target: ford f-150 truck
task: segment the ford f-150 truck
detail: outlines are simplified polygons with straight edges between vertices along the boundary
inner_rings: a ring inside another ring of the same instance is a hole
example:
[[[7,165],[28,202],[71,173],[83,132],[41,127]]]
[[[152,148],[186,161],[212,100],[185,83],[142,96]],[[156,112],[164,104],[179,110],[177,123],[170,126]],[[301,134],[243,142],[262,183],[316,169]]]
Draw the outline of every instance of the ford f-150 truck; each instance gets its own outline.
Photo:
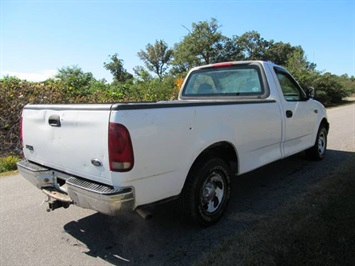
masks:
[[[230,197],[231,190],[230,179],[235,175],[240,175],[272,162],[303,151],[310,159],[319,160],[325,156],[329,128],[325,108],[312,97],[314,89],[304,91],[286,69],[269,62],[250,61],[219,63],[193,68],[188,74],[182,86],[178,100],[152,103],[77,104],[59,105],[26,105],[22,112],[21,135],[25,160],[18,163],[20,173],[48,196],[49,209],[53,210],[59,207],[67,207],[72,204],[110,215],[117,215],[126,211],[141,210],[142,206],[168,199],[176,198],[182,214],[193,222],[204,226],[213,224],[223,215]]]

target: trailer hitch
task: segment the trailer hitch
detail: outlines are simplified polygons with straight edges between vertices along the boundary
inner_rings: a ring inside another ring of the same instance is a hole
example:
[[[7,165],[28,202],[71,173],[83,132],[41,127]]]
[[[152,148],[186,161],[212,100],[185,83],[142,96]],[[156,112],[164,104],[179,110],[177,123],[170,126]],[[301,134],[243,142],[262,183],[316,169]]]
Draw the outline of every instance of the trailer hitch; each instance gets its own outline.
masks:
[[[56,190],[52,188],[45,188],[47,189],[42,189],[43,193],[47,195],[47,199],[44,201],[49,203],[48,204],[47,212],[53,211],[56,209],[63,207],[63,208],[67,208],[73,203],[69,196],[66,194],[62,192]]]
[[[66,209],[67,208],[69,207],[71,203],[61,201],[57,200],[51,201],[52,200],[48,200],[48,205],[47,212],[54,211],[54,210],[62,207]]]

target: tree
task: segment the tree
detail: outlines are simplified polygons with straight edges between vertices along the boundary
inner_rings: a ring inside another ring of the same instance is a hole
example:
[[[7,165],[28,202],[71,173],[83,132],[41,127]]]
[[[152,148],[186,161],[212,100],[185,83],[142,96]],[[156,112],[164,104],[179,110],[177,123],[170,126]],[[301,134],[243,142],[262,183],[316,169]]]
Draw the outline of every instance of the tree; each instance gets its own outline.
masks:
[[[156,40],[155,45],[149,44],[146,47],[146,51],[142,50],[138,52],[138,56],[145,64],[148,70],[154,72],[159,78],[161,80],[165,71],[166,71],[168,67],[173,55],[173,50],[168,48],[168,45],[162,40]]]
[[[289,58],[293,53],[294,52],[298,50],[302,50],[303,49],[299,46],[291,46],[291,44],[287,43],[279,42],[273,43],[275,42],[271,41],[268,49],[266,50],[265,55],[265,60],[267,60],[279,65],[285,66]]]
[[[69,67],[63,67],[60,69],[58,69],[58,73],[56,74],[55,78],[59,79],[63,84],[68,94],[72,96],[80,96],[87,95],[89,92],[90,88],[90,84],[95,80],[92,73],[90,72],[84,72],[81,68],[76,65]]]
[[[314,87],[316,90],[316,97],[314,97],[325,105],[336,104],[341,102],[343,98],[350,95],[350,91],[346,89],[341,81],[341,78],[328,72],[323,74],[315,69],[317,65],[308,61],[302,48],[298,47],[289,57],[286,64],[286,68],[291,72],[300,84],[304,89],[311,87]]]
[[[227,38],[219,31],[220,26],[218,24],[216,19],[213,18],[209,21],[201,21],[198,23],[192,23],[192,29],[187,36],[184,37],[183,41],[175,45],[174,52],[174,58],[173,62],[174,68],[174,72],[184,72],[193,67],[198,65],[207,64],[218,62],[222,57],[221,55],[225,46]]]
[[[267,50],[270,46],[272,42],[267,41],[263,38],[261,37],[260,33],[259,33],[255,31],[249,31],[240,36],[234,36],[235,41],[237,45],[243,54],[244,58],[244,60],[265,60],[266,58],[266,52]]]
[[[133,69],[137,80],[140,82],[147,82],[153,79],[152,78],[152,77],[146,69],[141,66],[137,66]]]
[[[286,67],[289,71],[295,75],[301,75],[308,72],[313,73],[318,72],[314,69],[316,68],[316,64],[309,62],[307,58],[303,49],[299,46],[291,53],[286,62]]]
[[[243,60],[244,58],[242,51],[233,38],[230,38],[226,37],[216,46],[219,47],[215,50],[219,53],[216,56],[216,62],[235,61]]]
[[[174,75],[181,73],[185,73],[190,69],[195,66],[197,66],[201,64],[194,54],[193,54],[188,46],[181,43],[179,43],[174,45],[174,58],[172,62],[172,68],[170,72]]]
[[[121,83],[123,83],[127,81],[128,80],[133,78],[133,75],[127,72],[127,71],[123,66],[123,60],[118,58],[120,57],[119,56],[116,52],[114,55],[110,56],[110,60],[112,61],[108,62],[109,63],[104,62],[104,68],[110,71],[113,76],[114,81]]]

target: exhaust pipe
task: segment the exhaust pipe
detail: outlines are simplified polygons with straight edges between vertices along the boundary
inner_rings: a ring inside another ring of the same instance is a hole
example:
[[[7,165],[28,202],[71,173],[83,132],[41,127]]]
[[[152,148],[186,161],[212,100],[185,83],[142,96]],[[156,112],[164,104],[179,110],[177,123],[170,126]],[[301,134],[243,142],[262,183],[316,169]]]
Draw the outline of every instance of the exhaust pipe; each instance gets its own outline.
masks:
[[[152,214],[148,211],[138,207],[135,211],[145,220],[148,220],[152,218]]]

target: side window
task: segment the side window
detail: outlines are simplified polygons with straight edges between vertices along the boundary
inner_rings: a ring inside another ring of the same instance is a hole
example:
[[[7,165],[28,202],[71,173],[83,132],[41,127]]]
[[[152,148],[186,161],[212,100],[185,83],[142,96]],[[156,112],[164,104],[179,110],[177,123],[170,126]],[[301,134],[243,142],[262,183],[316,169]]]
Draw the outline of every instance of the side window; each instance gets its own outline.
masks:
[[[300,101],[304,99],[303,93],[297,83],[286,73],[281,71],[275,70],[281,88],[284,96],[285,100],[290,101]]]

